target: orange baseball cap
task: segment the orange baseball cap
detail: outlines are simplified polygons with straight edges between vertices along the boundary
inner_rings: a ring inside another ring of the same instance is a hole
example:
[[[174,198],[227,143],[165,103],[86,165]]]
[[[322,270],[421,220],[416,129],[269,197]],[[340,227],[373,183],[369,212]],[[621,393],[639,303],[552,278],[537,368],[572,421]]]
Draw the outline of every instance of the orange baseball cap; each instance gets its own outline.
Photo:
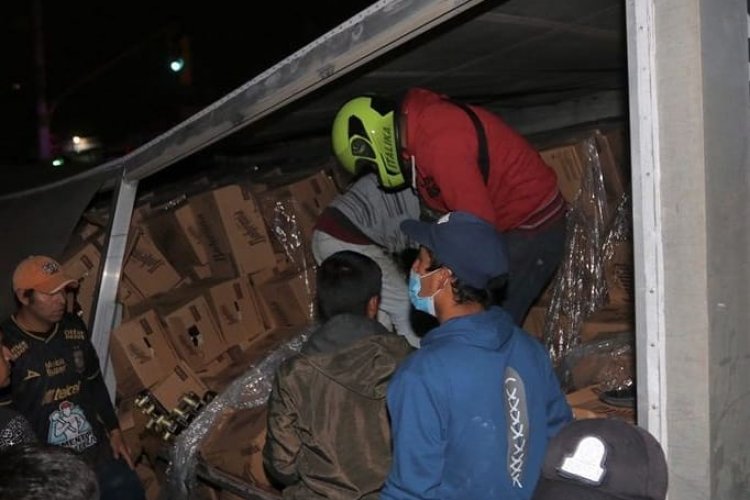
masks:
[[[69,286],[78,287],[78,281],[67,275],[57,261],[49,257],[43,256],[29,256],[18,264],[13,274],[12,283],[14,290],[26,290],[31,289],[46,293],[55,293],[64,288]]]

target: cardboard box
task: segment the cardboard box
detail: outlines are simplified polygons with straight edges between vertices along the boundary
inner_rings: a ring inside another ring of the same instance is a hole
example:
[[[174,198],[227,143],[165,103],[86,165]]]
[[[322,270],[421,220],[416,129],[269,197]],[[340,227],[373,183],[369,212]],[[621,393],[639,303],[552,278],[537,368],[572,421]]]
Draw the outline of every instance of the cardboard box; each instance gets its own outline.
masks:
[[[279,493],[272,486],[264,470],[262,456],[262,451],[265,444],[267,411],[265,407],[233,411],[225,413],[206,437],[200,448],[200,452],[205,461],[211,466],[225,473],[235,477],[254,486],[273,493]]]
[[[136,237],[134,245],[123,267],[124,277],[128,279],[127,287],[132,286],[144,299],[173,289],[181,280],[181,276],[168,261],[147,233],[141,231]],[[132,295],[128,295],[127,299],[133,299]]]
[[[626,139],[624,135],[624,127],[619,127],[605,132],[600,130],[596,131],[595,135],[604,184],[605,190],[607,192],[608,200],[616,205],[629,187],[629,180],[628,176],[629,168],[627,168],[625,157],[625,145]]]
[[[210,190],[190,197],[188,201],[188,207],[192,213],[192,219],[188,222],[183,222],[183,230],[187,232],[194,251],[199,257],[200,261],[209,266],[212,278],[227,279],[237,276],[237,272],[234,262],[229,239],[227,235],[214,191]]]
[[[603,392],[598,385],[592,385],[566,395],[568,403],[574,411],[576,418],[618,418],[634,424],[636,423],[636,412],[635,405],[631,406],[616,406],[602,401],[601,397]]]
[[[196,374],[186,363],[179,361],[177,365],[165,379],[155,385],[151,390],[152,394],[162,405],[168,411],[170,411],[178,406],[181,399],[186,394],[193,393],[202,398],[208,389],[199,378]]]
[[[177,363],[176,357],[168,341],[160,320],[154,311],[149,311],[124,323],[112,331],[110,346],[112,361],[117,381],[117,391],[124,398],[134,396],[140,391],[151,387],[156,383],[163,379],[173,370]]]
[[[208,287],[206,294],[209,305],[219,326],[224,340],[227,345],[234,345],[256,337],[266,329],[257,304],[254,290],[248,286],[248,280],[241,278],[237,278]]]
[[[632,349],[603,347],[599,350],[593,349],[583,356],[569,362],[570,372],[570,379],[572,388],[577,389],[596,384],[604,384],[608,386],[618,386],[627,381],[635,379],[635,362]],[[585,343],[578,346],[586,346]]]
[[[233,184],[215,189],[201,198],[201,202],[206,204],[208,210],[215,210],[218,215],[227,238],[233,259],[239,276],[243,276],[269,268],[274,267],[275,261],[271,241],[266,226],[256,202],[250,193],[239,185]]]
[[[215,360],[204,370],[197,374],[208,388],[217,392],[221,392],[236,379],[242,376],[251,368],[261,362],[272,352],[299,335],[303,327],[289,327],[276,329],[264,332],[250,343],[246,342],[239,346],[234,346]]]
[[[132,282],[131,282],[127,276],[122,275],[120,279],[117,295],[117,301],[126,306],[125,311],[127,311],[127,307],[134,306],[144,301],[145,298]]]
[[[548,309],[548,305],[536,305],[531,307],[523,323],[522,328],[527,332],[536,338],[541,339],[544,333],[545,321]]]
[[[575,143],[548,149],[540,152],[541,157],[543,158],[546,164],[553,168],[557,176],[558,182],[558,186],[565,200],[571,203],[575,200],[580,189],[582,173],[586,167],[586,153],[579,143]]]
[[[163,316],[168,328],[167,332],[171,344],[177,353],[179,358],[185,361],[193,369],[197,371],[203,369],[208,363],[216,358],[229,347],[222,338],[219,327],[215,322],[210,308],[204,296],[198,296],[177,307],[167,309]]]
[[[605,135],[599,130],[591,130],[567,143],[548,148],[539,152],[544,161],[557,173],[558,185],[564,198],[570,203],[574,202],[582,186],[582,179],[589,168],[599,167],[602,177],[606,206],[605,221],[611,220],[617,205],[625,192],[628,182],[626,174],[622,171],[622,166],[617,160],[617,153],[610,143],[616,136],[614,132]]]
[[[614,306],[633,307],[634,301],[634,286],[633,255],[632,242],[628,240],[624,241],[615,242],[611,250],[611,256],[604,262],[604,275],[608,288],[609,304]]]
[[[137,460],[143,452],[142,435],[145,430],[145,426],[148,419],[142,412],[137,410],[134,406],[134,398],[129,398],[121,401],[118,407],[118,419],[123,438],[131,453],[133,460]]]
[[[634,333],[634,312],[631,304],[617,307],[608,306],[590,315],[584,322],[581,328],[580,335],[581,342],[587,342],[605,337],[608,334],[614,334],[626,332]]]
[[[246,366],[256,362],[263,358],[269,353],[278,348],[285,343],[290,341],[302,332],[305,327],[299,326],[283,327],[270,330],[266,332],[251,342],[244,350],[241,360],[238,364]]]
[[[146,494],[146,500],[160,500],[161,485],[158,482],[156,474],[150,466],[144,463],[139,463],[136,467],[135,471],[143,486]]]
[[[314,276],[313,272],[304,272],[291,275],[278,276],[260,285],[257,291],[267,329],[307,324],[312,320],[314,299],[311,292],[315,290]]]
[[[239,367],[235,365],[235,359],[230,353],[236,346],[223,353],[217,358],[209,363],[205,368],[197,373],[201,381],[211,390],[218,393],[222,392],[235,378],[250,367]],[[236,368],[235,372],[231,372],[233,367]]]
[[[320,214],[339,193],[334,181],[323,169],[313,174],[298,181],[268,190],[262,194],[264,214],[266,221],[274,220],[273,212],[280,206],[285,207],[285,217],[295,220],[284,221],[288,223],[296,223],[296,227],[283,227],[282,230],[288,233],[297,230],[302,241],[309,242],[312,234],[312,229]]]
[[[87,325],[90,324],[91,314],[93,310],[94,300],[98,286],[98,278],[101,261],[101,255],[100,251],[93,243],[89,243],[71,258],[61,264],[65,273],[79,281],[79,286],[76,295],[76,299],[83,313],[82,318]]]
[[[193,212],[189,205],[184,203],[180,206],[172,207],[152,214],[143,224],[151,238],[163,254],[181,275],[190,277],[197,280],[210,278],[211,273],[203,247],[197,235],[197,223]]]

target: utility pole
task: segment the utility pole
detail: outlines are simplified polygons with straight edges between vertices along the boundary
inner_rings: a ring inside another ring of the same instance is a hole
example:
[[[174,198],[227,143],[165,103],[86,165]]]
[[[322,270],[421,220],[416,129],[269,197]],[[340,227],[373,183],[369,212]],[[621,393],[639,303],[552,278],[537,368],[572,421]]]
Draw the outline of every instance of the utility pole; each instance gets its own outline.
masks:
[[[42,21],[42,9],[41,0],[34,0],[32,6],[32,18],[34,42],[34,60],[37,98],[36,101],[36,108],[38,124],[38,155],[40,160],[48,160],[51,156],[51,141],[50,132],[49,115],[46,97],[46,79],[44,45],[44,37]]]

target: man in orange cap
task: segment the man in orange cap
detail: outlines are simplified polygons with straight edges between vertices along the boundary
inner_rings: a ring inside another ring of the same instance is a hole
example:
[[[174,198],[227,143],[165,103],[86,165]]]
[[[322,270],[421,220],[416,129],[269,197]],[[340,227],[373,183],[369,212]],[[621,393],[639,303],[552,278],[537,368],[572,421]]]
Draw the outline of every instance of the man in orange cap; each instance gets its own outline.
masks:
[[[13,275],[12,284],[18,307],[15,313],[0,325],[3,344],[10,350],[13,362],[10,393],[0,399],[0,404],[12,405],[29,420],[39,440],[45,443],[69,448],[83,457],[95,470],[103,499],[144,499],[145,495],[140,482],[134,472],[129,450],[124,442],[117,418],[99,368],[99,361],[84,323],[76,316],[66,312],[66,289],[77,287],[77,281],[64,273],[60,264],[50,257],[30,256],[19,263]]]

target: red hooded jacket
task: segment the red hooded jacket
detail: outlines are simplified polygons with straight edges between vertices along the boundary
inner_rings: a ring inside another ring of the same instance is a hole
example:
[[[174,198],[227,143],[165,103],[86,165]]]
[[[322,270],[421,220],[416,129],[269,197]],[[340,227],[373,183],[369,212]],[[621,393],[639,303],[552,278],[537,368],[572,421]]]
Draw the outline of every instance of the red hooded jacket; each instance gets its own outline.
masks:
[[[406,124],[403,152],[407,158],[414,157],[417,175],[417,189],[420,197],[427,206],[440,212],[455,211],[467,211],[492,223],[501,231],[523,228],[535,228],[563,212],[564,203],[557,186],[556,174],[542,159],[538,153],[523,137],[513,130],[496,115],[480,107],[470,106],[480,119],[486,134],[490,165],[488,181],[486,186],[478,163],[478,140],[477,131],[469,115],[445,96],[420,88],[409,89],[402,103],[401,112]]]

